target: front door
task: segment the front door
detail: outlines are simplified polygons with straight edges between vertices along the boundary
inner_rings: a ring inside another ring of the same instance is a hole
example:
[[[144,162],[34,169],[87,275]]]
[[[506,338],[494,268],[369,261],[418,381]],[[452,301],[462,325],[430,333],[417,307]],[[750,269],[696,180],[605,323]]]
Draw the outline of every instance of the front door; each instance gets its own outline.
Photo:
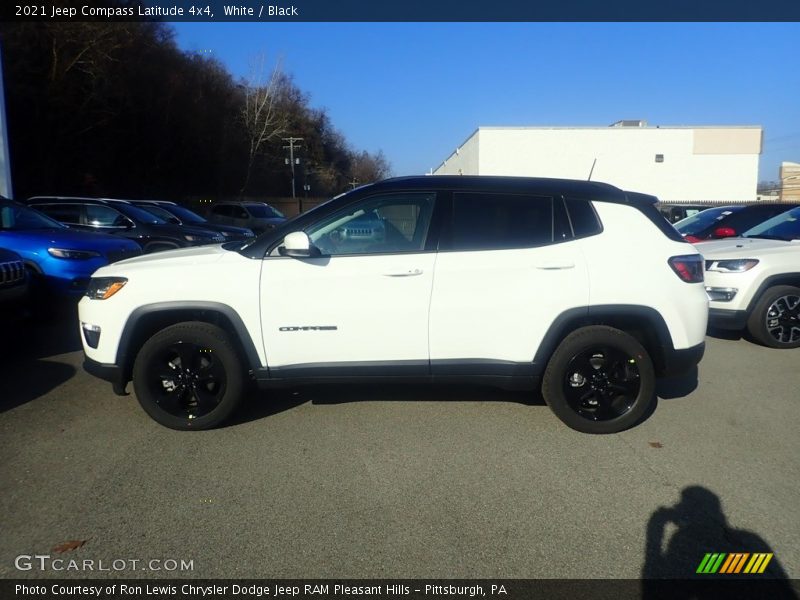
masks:
[[[402,375],[428,374],[428,314],[436,255],[426,242],[429,236],[436,195],[430,192],[409,192],[376,195],[359,200],[342,210],[306,227],[305,232],[323,255],[313,258],[283,257],[274,252],[263,260],[261,283],[261,317],[268,365],[273,376]]]

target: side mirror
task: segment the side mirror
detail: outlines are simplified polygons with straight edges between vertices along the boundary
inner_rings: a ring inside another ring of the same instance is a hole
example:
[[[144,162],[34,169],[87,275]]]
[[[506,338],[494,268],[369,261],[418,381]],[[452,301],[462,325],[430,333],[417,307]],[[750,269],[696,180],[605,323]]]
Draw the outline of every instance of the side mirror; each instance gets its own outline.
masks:
[[[316,257],[321,255],[320,250],[312,244],[308,236],[305,232],[299,231],[288,234],[284,239],[283,245],[279,249],[280,254],[284,256],[296,257],[301,258]]]

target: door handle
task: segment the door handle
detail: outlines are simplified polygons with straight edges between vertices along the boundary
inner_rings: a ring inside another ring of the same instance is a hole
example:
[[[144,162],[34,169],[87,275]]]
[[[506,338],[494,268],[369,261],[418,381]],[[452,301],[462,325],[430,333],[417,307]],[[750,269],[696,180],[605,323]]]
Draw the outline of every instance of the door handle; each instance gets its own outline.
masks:
[[[574,262],[564,261],[550,261],[537,264],[535,267],[540,270],[560,270],[571,269],[575,267]]]
[[[400,270],[390,271],[383,274],[384,276],[391,277],[404,277],[419,276],[424,272],[420,269],[402,269]]]

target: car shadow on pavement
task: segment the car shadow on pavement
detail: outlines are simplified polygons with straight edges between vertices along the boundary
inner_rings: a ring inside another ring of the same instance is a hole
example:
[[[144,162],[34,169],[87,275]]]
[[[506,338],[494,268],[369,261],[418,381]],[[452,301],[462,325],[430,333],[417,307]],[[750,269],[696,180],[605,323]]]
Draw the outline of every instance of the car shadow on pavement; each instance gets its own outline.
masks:
[[[72,378],[76,372],[75,368],[67,364],[46,360],[26,360],[21,362],[11,363],[4,363],[0,370],[0,413],[10,410],[40,397]]]
[[[678,503],[670,507],[661,506],[653,512],[647,525],[645,555],[641,573],[641,600],[675,598],[692,598],[697,600],[772,598],[798,599],[797,591],[769,544],[759,534],[730,526],[719,497],[704,486],[693,485],[683,489]]]
[[[538,391],[509,391],[491,387],[442,384],[415,384],[407,383],[384,385],[366,383],[362,384],[340,384],[296,386],[291,388],[268,390],[253,390],[246,398],[244,403],[228,422],[229,427],[271,416],[307,403],[326,405],[373,401],[378,402],[508,402],[529,405],[546,405]]]

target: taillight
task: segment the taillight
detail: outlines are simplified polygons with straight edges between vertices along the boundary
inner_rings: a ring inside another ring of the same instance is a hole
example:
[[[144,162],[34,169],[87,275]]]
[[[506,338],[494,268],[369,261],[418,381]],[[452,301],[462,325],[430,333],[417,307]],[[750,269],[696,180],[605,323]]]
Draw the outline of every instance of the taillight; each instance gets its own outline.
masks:
[[[702,241],[701,239],[695,236],[691,235],[685,235],[684,238],[687,242],[692,243],[698,243]]]
[[[688,283],[700,283],[704,281],[703,260],[702,255],[696,254],[694,255],[684,255],[671,257],[668,262],[673,271],[684,281]]]
[[[714,230],[714,237],[719,238],[733,237],[736,236],[736,230],[730,227],[719,227]]]

